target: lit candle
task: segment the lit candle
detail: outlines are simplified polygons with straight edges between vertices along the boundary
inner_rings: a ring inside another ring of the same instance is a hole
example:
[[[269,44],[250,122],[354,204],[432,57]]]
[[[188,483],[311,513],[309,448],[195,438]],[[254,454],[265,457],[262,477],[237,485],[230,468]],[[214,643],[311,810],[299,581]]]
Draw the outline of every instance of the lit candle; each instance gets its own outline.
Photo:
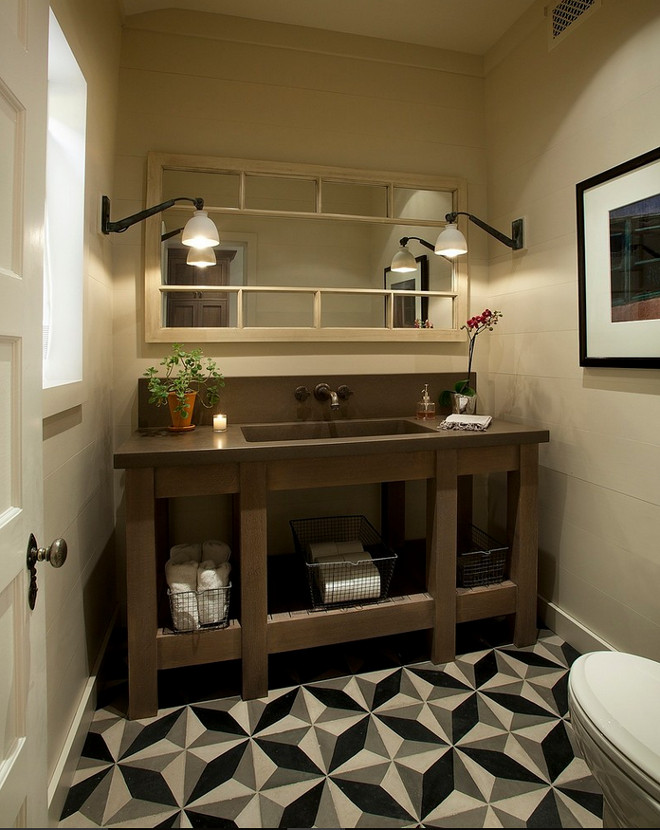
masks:
[[[215,414],[213,417],[213,431],[217,432],[221,432],[227,430],[227,416],[224,414]]]

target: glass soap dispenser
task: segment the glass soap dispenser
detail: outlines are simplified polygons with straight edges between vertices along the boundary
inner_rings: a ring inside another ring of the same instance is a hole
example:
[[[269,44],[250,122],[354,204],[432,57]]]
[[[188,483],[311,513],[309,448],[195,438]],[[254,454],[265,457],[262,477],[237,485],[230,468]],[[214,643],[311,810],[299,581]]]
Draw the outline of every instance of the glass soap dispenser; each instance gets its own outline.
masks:
[[[436,407],[435,403],[431,401],[428,391],[428,384],[427,383],[422,391],[422,399],[417,402],[416,415],[417,419],[428,420],[436,418]]]

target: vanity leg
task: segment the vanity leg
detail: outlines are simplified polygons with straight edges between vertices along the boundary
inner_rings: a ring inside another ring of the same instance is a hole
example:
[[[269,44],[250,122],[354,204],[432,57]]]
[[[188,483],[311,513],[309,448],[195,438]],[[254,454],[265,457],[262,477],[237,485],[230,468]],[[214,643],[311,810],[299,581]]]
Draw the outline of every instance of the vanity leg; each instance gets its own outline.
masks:
[[[473,502],[473,475],[462,475],[458,477],[458,498],[457,545],[456,550],[457,554],[470,550],[472,542]]]
[[[127,599],[128,673],[128,719],[134,719],[155,716],[158,710],[157,672],[157,610],[156,547],[156,505],[154,489],[154,470],[150,468],[127,469],[125,474],[126,514],[126,565]]]
[[[538,634],[537,623],[538,529],[538,444],[522,444],[519,448],[519,469],[507,473],[508,537],[511,541],[510,579],[517,584],[517,598],[513,642],[518,647],[528,646],[536,642]]]
[[[385,542],[396,551],[403,550],[405,542],[405,512],[406,484],[405,480],[395,482],[382,482],[381,487],[381,531]]]
[[[267,503],[266,464],[262,462],[240,464],[240,562],[241,584],[241,650],[243,699],[251,699],[267,696],[268,692],[267,597]]]
[[[435,458],[435,478],[427,480],[427,590],[434,599],[434,625],[432,633],[431,658],[433,663],[443,663],[455,659],[456,627],[456,562],[458,491],[457,451],[436,451]]]

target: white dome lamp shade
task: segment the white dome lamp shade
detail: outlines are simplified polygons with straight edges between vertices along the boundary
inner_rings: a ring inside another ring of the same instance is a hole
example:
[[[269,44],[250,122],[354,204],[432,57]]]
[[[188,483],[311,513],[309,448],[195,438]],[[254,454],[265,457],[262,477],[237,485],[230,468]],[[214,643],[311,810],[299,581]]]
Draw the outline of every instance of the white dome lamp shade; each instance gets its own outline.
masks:
[[[415,272],[418,266],[415,257],[405,245],[401,244],[398,250],[393,256],[390,268],[393,271],[402,273]]]
[[[219,244],[219,237],[217,229],[214,223],[209,217],[207,211],[199,209],[195,211],[192,217],[186,224],[182,233],[182,243],[187,246],[199,249],[210,248]]]
[[[438,236],[434,248],[435,253],[451,259],[457,256],[467,253],[468,248],[465,237],[455,223],[448,223]]]
[[[390,270],[395,272],[404,273],[417,271],[418,265],[415,257],[406,246],[410,240],[416,240],[425,247],[434,251],[434,245],[426,240],[415,236],[405,237],[400,239],[400,247],[394,255],[390,266]]]
[[[212,247],[202,248],[198,248],[190,247],[186,260],[187,264],[200,268],[204,268],[212,266],[216,264],[216,256]]]
[[[211,248],[219,244],[219,237],[217,228],[204,209],[204,200],[199,197],[176,197],[117,221],[110,221],[110,199],[106,196],[102,196],[101,217],[101,229],[104,234],[125,232],[131,226],[171,207],[177,202],[182,201],[192,202],[195,208],[192,218],[187,222],[182,234],[182,243],[190,247],[197,248]]]

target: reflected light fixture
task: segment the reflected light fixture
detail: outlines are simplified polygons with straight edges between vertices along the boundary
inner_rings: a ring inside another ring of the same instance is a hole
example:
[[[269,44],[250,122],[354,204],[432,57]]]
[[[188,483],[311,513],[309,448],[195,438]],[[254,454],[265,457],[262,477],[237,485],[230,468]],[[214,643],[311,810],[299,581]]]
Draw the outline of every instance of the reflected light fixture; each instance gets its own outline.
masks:
[[[110,221],[110,199],[106,196],[102,196],[101,229],[104,234],[123,232],[133,225],[173,206],[177,201],[188,201],[193,203],[195,210],[183,229],[182,236],[183,244],[193,248],[211,248],[220,243],[217,228],[204,209],[204,202],[202,198],[182,197],[176,197],[117,221]]]
[[[216,265],[216,255],[212,247],[204,248],[193,248],[191,247],[187,256],[186,263],[200,268],[205,268],[211,266]]]
[[[510,238],[473,215],[465,212],[454,212],[446,214],[445,220],[447,224],[438,236],[435,245],[419,237],[414,236],[401,238],[399,248],[392,259],[391,270],[398,272],[407,272],[416,271],[417,265],[414,256],[406,247],[410,240],[416,240],[436,254],[452,259],[467,252],[468,248],[465,237],[457,226],[456,220],[459,215],[465,215],[472,222],[502,243],[513,250],[519,250],[523,248],[523,218],[512,221],[512,234]]]

